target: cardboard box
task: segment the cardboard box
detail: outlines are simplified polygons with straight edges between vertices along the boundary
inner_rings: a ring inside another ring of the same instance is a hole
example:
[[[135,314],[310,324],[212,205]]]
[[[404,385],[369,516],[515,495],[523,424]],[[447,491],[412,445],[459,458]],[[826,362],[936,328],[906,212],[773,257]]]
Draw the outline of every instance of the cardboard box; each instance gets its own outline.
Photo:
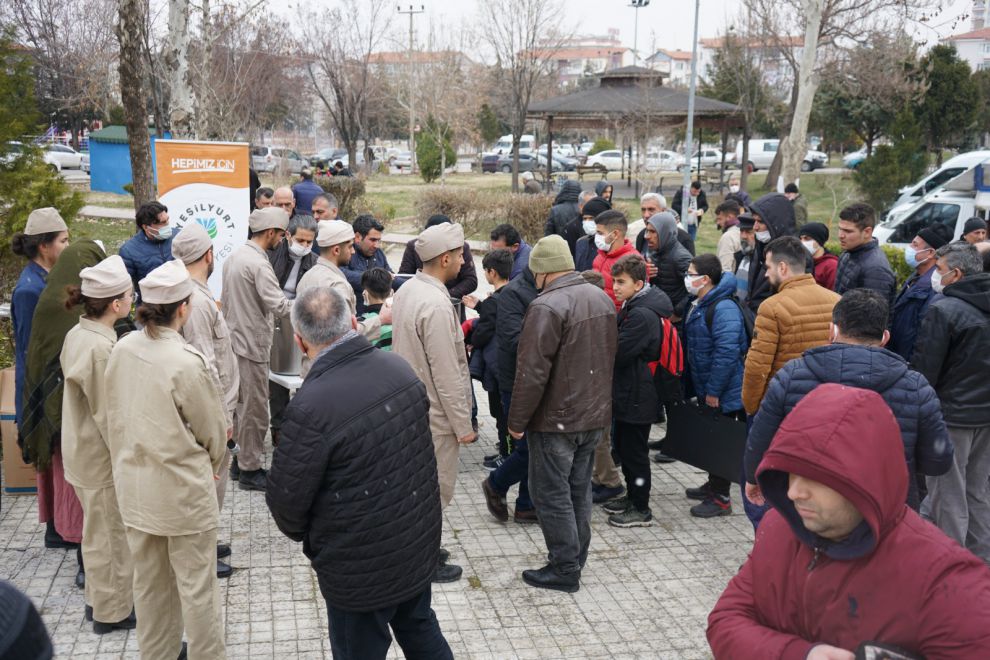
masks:
[[[0,432],[2,436],[3,458],[2,462],[3,474],[3,492],[12,495],[35,495],[37,491],[36,474],[33,465],[24,463],[21,457],[21,451],[17,444],[17,429],[15,421],[15,369],[11,367],[0,371]]]

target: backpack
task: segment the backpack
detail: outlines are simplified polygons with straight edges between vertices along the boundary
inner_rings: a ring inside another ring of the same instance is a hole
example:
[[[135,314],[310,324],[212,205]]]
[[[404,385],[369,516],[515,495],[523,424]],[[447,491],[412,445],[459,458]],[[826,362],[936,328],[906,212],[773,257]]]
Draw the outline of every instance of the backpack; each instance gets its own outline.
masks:
[[[660,317],[661,325],[660,351],[658,360],[647,363],[653,377],[654,385],[661,403],[668,403],[679,402],[683,400],[683,393],[681,380],[684,370],[684,357],[683,348],[677,330],[669,318]]]
[[[755,315],[752,310],[745,306],[741,305],[737,298],[730,296],[726,298],[718,301],[714,304],[707,307],[705,313],[705,319],[706,325],[710,334],[712,331],[714,318],[717,306],[725,300],[731,301],[741,312],[746,336],[746,343],[741,354],[744,359],[754,335]]]

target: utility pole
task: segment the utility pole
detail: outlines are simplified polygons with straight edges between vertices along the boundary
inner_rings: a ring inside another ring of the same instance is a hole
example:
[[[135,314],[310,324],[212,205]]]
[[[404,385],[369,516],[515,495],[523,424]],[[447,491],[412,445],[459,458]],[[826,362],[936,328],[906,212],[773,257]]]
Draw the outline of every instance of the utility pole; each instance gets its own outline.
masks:
[[[414,97],[416,92],[413,57],[414,45],[414,16],[425,12],[425,5],[420,4],[420,9],[416,10],[412,4],[410,4],[408,10],[403,10],[401,5],[397,7],[398,13],[409,15],[409,38],[408,59],[409,97],[408,101],[409,109],[409,148],[411,156],[411,165],[410,172],[415,173],[416,169],[415,128]]]
[[[684,219],[684,215],[688,212],[688,204],[691,181],[691,159],[693,144],[693,132],[696,86],[697,80],[697,59],[700,6],[700,0],[695,0],[695,8],[690,81],[689,90],[688,111],[685,144],[685,171],[683,181],[681,215],[683,224],[687,227],[687,223]]]
[[[634,13],[635,18],[634,23],[634,46],[633,50],[634,58],[634,65],[638,63],[639,56],[638,53],[638,13],[639,9],[648,6],[651,0],[631,0],[630,5],[629,6],[634,8],[635,12]]]

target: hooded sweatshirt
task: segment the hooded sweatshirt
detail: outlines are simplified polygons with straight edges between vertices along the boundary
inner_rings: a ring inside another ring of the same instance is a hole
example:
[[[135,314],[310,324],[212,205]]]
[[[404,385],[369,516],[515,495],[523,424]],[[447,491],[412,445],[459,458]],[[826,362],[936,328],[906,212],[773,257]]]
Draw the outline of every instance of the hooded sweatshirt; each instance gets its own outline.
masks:
[[[555,234],[563,236],[565,227],[579,214],[578,205],[578,198],[582,189],[579,182],[572,180],[567,180],[563,184],[555,199],[544,228],[544,236]]]
[[[788,235],[797,236],[797,231],[793,206],[784,194],[777,193],[768,193],[752,204],[751,209],[767,226],[771,240]],[[766,278],[765,259],[765,249],[767,244],[757,240],[749,272],[748,295],[746,303],[755,314],[760,304],[773,293]]]
[[[804,398],[784,420],[756,475],[764,495],[773,507],[760,524],[752,554],[725,590],[709,617],[708,638],[715,658],[803,660],[816,644],[827,644],[853,651],[864,641],[875,641],[930,658],[990,658],[990,569],[904,505],[909,479],[897,421],[876,392],[826,383]],[[788,494],[789,474],[796,474],[834,489],[856,508],[864,520],[843,540],[828,540],[809,530]]]
[[[653,226],[659,237],[659,248],[655,251],[649,250],[648,258],[658,269],[657,275],[651,279],[650,283],[664,291],[670,298],[677,316],[684,317],[688,301],[688,295],[683,282],[692,257],[691,253],[678,241],[678,228],[673,214],[665,211],[649,217],[648,223]],[[644,242],[644,246],[648,247],[648,243]]]
[[[607,188],[611,188],[614,194],[614,187],[611,183],[606,180],[601,180],[596,183],[595,190],[596,196],[603,197],[603,193]],[[608,199],[611,203],[611,194]]]

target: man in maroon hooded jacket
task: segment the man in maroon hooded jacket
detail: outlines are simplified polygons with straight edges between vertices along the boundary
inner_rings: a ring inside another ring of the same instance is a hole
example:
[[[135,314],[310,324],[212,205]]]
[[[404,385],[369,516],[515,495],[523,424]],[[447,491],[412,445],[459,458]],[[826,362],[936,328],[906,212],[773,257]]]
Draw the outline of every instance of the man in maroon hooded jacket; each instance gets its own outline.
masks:
[[[708,639],[716,658],[771,658],[821,660],[853,660],[856,648],[869,641],[929,659],[990,658],[990,569],[905,505],[908,479],[897,420],[876,392],[826,383],[808,394],[783,421],[756,474],[763,493],[773,508],[762,521],[751,556],[730,583],[709,617]]]

